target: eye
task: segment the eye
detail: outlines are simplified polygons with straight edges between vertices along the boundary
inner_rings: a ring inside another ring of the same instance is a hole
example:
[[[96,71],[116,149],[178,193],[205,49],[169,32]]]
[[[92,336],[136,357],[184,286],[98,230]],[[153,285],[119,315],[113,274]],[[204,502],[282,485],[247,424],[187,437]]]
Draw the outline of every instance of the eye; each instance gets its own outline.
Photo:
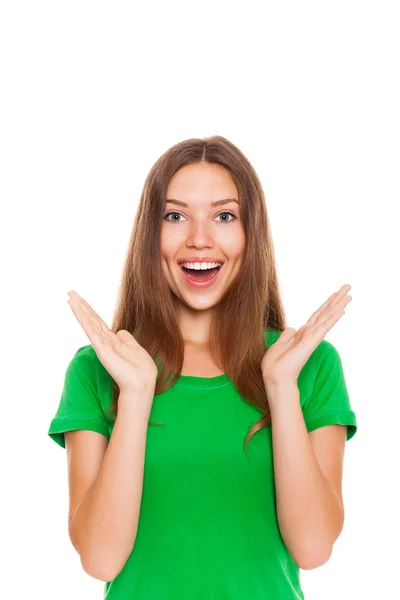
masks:
[[[166,218],[172,215],[184,216],[177,212],[170,212],[165,215],[164,216],[164,220],[170,220]],[[232,213],[225,211],[216,216],[218,217],[225,214],[229,215],[235,219],[236,219],[236,216]],[[228,223],[232,221],[226,220],[221,221],[224,223]],[[178,220],[174,219],[170,222],[179,222]]]
[[[174,212],[170,212],[163,216],[164,220],[170,220],[166,218],[170,216],[173,215],[183,216],[179,214],[181,213]],[[177,220],[173,220],[177,222]]]
[[[227,215],[229,215],[233,217],[233,219],[236,219],[236,216],[233,214],[229,212],[225,211],[226,212],[223,212],[216,216]],[[227,223],[231,221],[225,220],[223,221],[221,221]]]

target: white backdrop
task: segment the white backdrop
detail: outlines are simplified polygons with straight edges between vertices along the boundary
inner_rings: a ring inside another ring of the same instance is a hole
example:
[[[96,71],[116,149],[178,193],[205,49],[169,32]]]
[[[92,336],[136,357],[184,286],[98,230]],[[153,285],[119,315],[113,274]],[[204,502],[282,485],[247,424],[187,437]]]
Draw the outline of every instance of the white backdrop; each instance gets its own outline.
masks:
[[[398,294],[399,222],[394,216],[399,204],[400,126],[399,58],[400,54],[398,3],[385,1],[215,2],[51,2],[3,1],[0,10],[0,99],[2,307],[3,371],[2,382],[3,434],[1,438],[2,486],[2,596],[8,600],[29,597],[96,600],[102,598],[104,583],[85,574],[67,533],[68,493],[66,453],[48,437],[47,430],[59,401],[66,367],[77,348],[89,342],[67,303],[67,290],[76,289],[110,325],[130,232],[145,177],[161,153],[180,140],[217,134],[227,137],[245,153],[256,169],[264,186],[289,326],[299,328],[314,310],[345,282],[351,285],[352,302],[327,337],[340,351],[352,406],[358,421],[358,433],[346,444],[343,483],[346,522],[328,563],[315,570],[300,572],[306,600],[398,597],[399,496],[395,491],[399,469],[399,298]]]

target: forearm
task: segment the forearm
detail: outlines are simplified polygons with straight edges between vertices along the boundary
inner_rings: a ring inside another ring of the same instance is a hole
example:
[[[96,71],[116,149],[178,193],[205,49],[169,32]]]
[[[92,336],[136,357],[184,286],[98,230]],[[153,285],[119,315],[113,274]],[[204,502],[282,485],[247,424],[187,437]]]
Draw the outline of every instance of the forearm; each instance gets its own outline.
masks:
[[[110,581],[119,573],[133,548],[136,536],[142,495],[146,441],[149,413],[138,408],[134,397],[123,397],[124,392],[120,393],[118,412],[111,437],[96,480],[75,511],[71,524],[71,538],[80,555],[82,565],[87,573],[104,581]]]
[[[299,389],[296,384],[283,386],[271,386],[265,385],[270,402],[274,469],[278,523],[282,537],[289,551],[296,562],[301,568],[313,568],[325,563],[331,554],[333,545],[342,530],[344,517],[340,502],[320,469],[312,448],[300,405]]]

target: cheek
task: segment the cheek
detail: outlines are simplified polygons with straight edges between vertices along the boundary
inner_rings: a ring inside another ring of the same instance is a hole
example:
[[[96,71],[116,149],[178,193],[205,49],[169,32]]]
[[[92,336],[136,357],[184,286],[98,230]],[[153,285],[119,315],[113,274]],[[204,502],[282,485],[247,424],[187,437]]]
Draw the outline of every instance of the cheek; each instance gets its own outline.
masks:
[[[226,254],[232,258],[238,258],[242,256],[244,250],[245,244],[245,239],[244,232],[240,229],[232,230],[228,234],[226,233],[220,237],[219,243],[221,247],[226,253]]]
[[[182,242],[182,235],[178,231],[165,228],[161,229],[161,250],[164,254],[173,253],[179,246]]]
[[[169,286],[174,285],[172,272],[170,272],[168,258],[166,259],[165,260],[162,256],[161,261],[161,265],[163,274],[168,285]]]

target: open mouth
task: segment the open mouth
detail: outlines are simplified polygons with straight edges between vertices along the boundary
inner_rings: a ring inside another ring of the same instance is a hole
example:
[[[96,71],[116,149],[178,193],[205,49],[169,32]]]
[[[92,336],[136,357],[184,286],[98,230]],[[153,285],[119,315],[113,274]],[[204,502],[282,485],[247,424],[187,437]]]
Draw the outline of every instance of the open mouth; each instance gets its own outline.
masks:
[[[217,274],[222,268],[223,264],[215,268],[205,269],[192,269],[184,267],[181,263],[179,266],[188,279],[199,284],[204,283],[214,278]]]

